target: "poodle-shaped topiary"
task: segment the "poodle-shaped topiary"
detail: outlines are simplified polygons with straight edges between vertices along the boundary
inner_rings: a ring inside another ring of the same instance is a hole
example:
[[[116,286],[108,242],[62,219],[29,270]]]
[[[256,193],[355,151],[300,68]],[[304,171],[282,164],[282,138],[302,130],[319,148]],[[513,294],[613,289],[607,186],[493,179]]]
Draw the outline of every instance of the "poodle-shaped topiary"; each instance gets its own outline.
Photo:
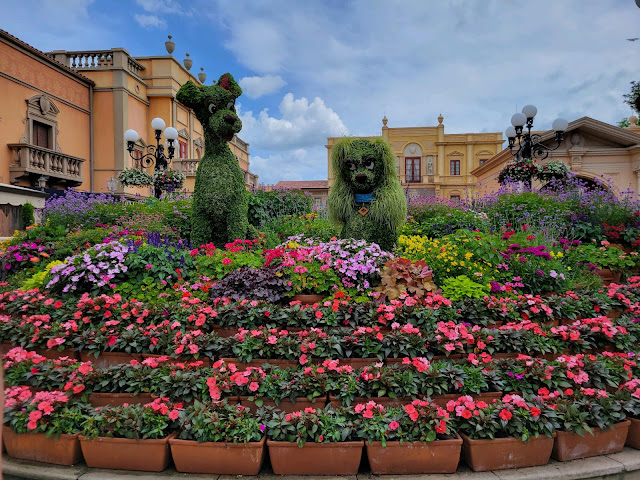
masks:
[[[342,238],[363,239],[377,244],[385,250],[391,250],[396,242],[401,228],[406,221],[407,211],[406,199],[395,168],[395,157],[388,142],[380,138],[373,139],[343,138],[332,147],[331,159],[334,176],[334,183],[329,194],[328,204],[329,216],[333,222],[343,226],[341,233]]]
[[[248,201],[243,174],[237,159],[231,151],[227,143],[242,127],[242,123],[235,111],[235,101],[243,92],[230,73],[226,73],[220,77],[217,83],[211,86],[197,86],[190,80],[178,90],[176,98],[182,104],[192,109],[203,128],[205,139],[205,155],[201,158],[197,171],[193,199],[191,242],[196,246],[211,242],[218,246],[246,236],[248,229]]]

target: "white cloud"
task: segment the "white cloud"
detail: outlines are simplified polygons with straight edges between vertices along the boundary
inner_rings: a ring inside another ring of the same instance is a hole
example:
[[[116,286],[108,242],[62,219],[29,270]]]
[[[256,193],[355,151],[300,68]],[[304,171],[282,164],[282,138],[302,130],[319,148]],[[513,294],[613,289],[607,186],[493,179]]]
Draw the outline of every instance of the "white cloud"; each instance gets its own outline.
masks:
[[[134,18],[138,24],[144,28],[162,28],[166,27],[166,22],[162,19],[157,16],[153,15],[139,14],[135,14]]]
[[[173,0],[136,0],[136,3],[143,8],[146,12],[155,13],[179,13],[183,12],[183,7],[177,1]]]
[[[238,23],[234,25],[232,34],[226,46],[236,54],[240,62],[259,73],[273,73],[281,70],[285,62],[287,51],[281,25],[259,18],[248,18],[243,20],[244,14],[239,16]],[[243,33],[235,31],[239,28]]]
[[[253,155],[250,161],[250,170],[259,175],[259,182],[266,184],[274,184],[282,180],[322,180],[327,178],[327,150],[323,147],[320,148],[316,147],[309,150],[305,149],[296,149],[282,153],[277,153],[265,156]]]
[[[268,109],[264,109],[256,116],[250,111],[239,113],[244,126],[239,136],[251,144],[252,148],[281,151],[325,145],[327,137],[347,135],[348,130],[336,112],[326,106],[323,100],[317,97],[310,103],[306,97],[295,99],[293,93],[287,93],[283,98],[279,106],[280,118],[269,116]]]
[[[245,77],[239,80],[239,82],[244,94],[253,99],[276,92],[283,87],[287,83],[279,76],[267,75],[261,77],[259,76]]]

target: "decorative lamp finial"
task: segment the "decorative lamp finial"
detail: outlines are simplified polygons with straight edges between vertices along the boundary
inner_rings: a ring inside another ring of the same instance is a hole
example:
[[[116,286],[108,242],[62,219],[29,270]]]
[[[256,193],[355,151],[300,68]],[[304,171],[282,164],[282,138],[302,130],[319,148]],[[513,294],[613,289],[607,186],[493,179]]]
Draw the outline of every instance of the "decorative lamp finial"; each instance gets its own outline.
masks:
[[[443,121],[443,117],[441,113],[438,117],[438,121],[439,125],[442,125]]]
[[[386,127],[387,125],[388,120],[386,116],[387,115],[385,115],[382,120],[383,126]]]

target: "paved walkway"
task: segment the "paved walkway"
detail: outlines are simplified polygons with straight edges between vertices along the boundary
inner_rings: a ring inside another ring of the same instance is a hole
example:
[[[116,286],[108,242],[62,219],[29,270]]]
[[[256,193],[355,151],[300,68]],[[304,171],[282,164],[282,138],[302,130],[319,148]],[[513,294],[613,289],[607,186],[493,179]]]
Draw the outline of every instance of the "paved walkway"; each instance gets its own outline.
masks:
[[[586,479],[619,480],[640,480],[640,450],[625,448],[621,453],[567,462],[557,462],[553,460],[546,466],[490,472],[472,472],[462,464],[455,474],[445,475],[374,476],[369,473],[362,473],[352,477],[298,477],[305,480],[436,480],[444,479],[451,480],[573,480]],[[111,470],[91,469],[82,464],[72,467],[63,467],[13,459],[5,456],[3,460],[3,467],[4,480],[180,480],[198,479],[217,480],[237,480],[244,477],[238,476],[186,474],[176,472],[172,467],[161,473],[151,473]],[[296,476],[278,477],[268,470],[255,477],[245,477],[263,480],[276,480],[280,479],[293,480]]]

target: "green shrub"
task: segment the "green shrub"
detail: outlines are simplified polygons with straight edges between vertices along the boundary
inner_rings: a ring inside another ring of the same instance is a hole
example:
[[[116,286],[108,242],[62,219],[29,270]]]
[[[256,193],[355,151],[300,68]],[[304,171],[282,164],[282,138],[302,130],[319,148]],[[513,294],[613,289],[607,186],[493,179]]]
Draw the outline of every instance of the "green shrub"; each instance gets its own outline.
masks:
[[[249,192],[247,192],[249,208],[248,213],[249,222],[254,226],[259,227],[280,218],[290,216],[299,216],[307,214],[312,211],[313,199],[310,195],[300,190],[278,190],[266,191],[257,189]]]
[[[30,203],[26,203],[22,205],[21,212],[22,222],[23,228],[33,225],[35,221],[34,214],[34,206]]]
[[[453,301],[457,301],[467,298],[481,298],[489,294],[490,289],[487,285],[482,285],[473,281],[465,275],[447,278],[442,285],[443,295],[447,298]]]

